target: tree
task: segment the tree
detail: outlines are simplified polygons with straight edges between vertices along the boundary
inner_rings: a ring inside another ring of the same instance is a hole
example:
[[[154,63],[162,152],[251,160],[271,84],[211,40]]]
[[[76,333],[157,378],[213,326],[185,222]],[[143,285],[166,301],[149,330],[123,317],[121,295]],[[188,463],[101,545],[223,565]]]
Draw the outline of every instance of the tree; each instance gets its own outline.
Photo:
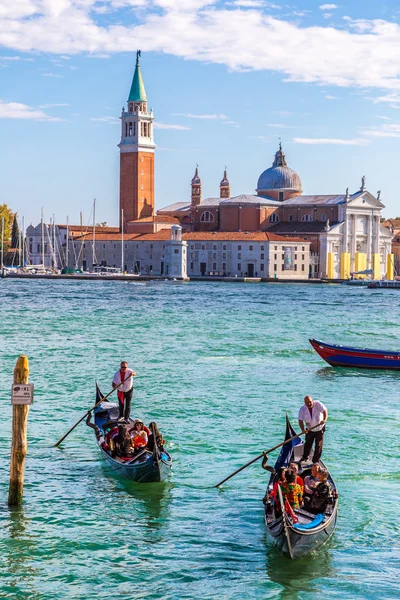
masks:
[[[17,217],[17,213],[14,214],[14,215],[12,227],[11,240],[11,248],[15,249],[19,247],[20,230],[19,229]]]
[[[8,208],[7,204],[2,204],[4,205],[0,205],[0,247],[2,238],[1,233],[2,220],[4,217],[4,232],[3,236],[4,242],[4,253],[6,253],[10,244],[11,231],[11,227],[13,219],[13,215],[12,211]]]

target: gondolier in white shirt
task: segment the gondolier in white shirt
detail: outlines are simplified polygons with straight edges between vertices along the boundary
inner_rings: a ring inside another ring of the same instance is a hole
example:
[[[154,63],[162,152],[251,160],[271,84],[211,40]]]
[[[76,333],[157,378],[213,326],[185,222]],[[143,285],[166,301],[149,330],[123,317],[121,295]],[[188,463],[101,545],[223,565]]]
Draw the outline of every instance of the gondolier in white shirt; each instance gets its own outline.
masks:
[[[313,399],[309,395],[304,398],[304,403],[299,411],[298,418],[299,426],[302,432],[306,433],[305,442],[303,449],[303,455],[301,459],[302,462],[307,460],[313,444],[315,441],[314,452],[312,462],[317,463],[321,457],[323,445],[325,428],[325,424],[328,418],[328,413],[327,409],[323,403]]]
[[[118,388],[117,395],[118,393],[119,413],[119,419],[129,420],[131,402],[133,391],[133,377],[137,375],[135,372],[128,368],[128,364],[126,361],[122,361],[119,369],[114,375],[112,385],[113,389]]]

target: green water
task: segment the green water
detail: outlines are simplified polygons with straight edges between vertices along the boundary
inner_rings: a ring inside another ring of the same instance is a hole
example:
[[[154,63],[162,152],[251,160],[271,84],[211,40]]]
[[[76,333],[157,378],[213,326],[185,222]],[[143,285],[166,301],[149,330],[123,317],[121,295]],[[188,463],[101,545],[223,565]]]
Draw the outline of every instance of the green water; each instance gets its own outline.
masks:
[[[399,401],[400,373],[331,369],[316,355],[307,342],[310,336],[333,342],[398,350],[400,346],[399,292],[395,290],[374,291],[343,286],[199,283],[149,286],[137,283],[0,280],[1,334],[0,396],[2,405],[0,436],[3,459],[0,476],[0,597],[41,599],[84,598],[236,599],[393,598],[400,597],[399,568]],[[305,393],[325,401],[330,413],[323,454],[340,490],[339,520],[333,540],[318,553],[292,564],[267,543],[261,502],[268,475],[256,464],[228,482],[220,492],[211,486],[242,464],[283,438],[285,412],[295,421]],[[110,391],[111,376],[124,358],[137,370],[133,415],[158,422],[175,462],[169,484],[127,484],[115,478],[101,462],[92,432],[82,423],[58,450],[51,446],[94,402],[94,382],[97,378],[104,392]],[[35,403],[29,413],[29,443],[23,508],[10,511],[7,506],[8,474],[11,425],[10,387],[17,354],[26,353],[30,358],[31,380],[35,385]]]

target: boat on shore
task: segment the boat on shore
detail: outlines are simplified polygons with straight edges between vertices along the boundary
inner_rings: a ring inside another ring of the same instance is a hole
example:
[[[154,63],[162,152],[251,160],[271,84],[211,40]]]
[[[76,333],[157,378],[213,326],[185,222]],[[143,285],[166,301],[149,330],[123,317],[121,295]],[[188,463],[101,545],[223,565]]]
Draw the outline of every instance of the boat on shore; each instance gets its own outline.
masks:
[[[308,340],[316,352],[330,365],[336,367],[349,367],[358,368],[379,369],[400,370],[400,352],[362,348],[358,348],[329,344],[313,339]]]
[[[278,485],[278,497],[276,501],[280,509],[276,510],[276,505],[271,499],[270,494],[273,490],[275,475],[272,473],[264,501],[264,515],[268,536],[273,545],[285,556],[293,560],[305,556],[311,552],[319,549],[330,539],[334,532],[336,525],[338,509],[338,498],[336,486],[330,474],[328,480],[332,490],[332,496],[323,513],[315,514],[301,508],[295,508],[289,511],[283,500],[281,489]],[[304,443],[300,438],[296,438],[283,445],[275,466],[276,473],[282,467],[287,467],[291,461],[299,462],[302,456]],[[303,478],[311,473],[311,460],[300,464],[299,475]],[[286,430],[285,441],[297,435],[286,417]],[[325,467],[324,463],[320,460],[319,465]]]
[[[123,457],[117,456],[111,451],[109,442],[118,430],[118,423],[119,409],[117,404],[106,401],[99,403],[94,411],[94,425],[90,421],[90,416],[87,424],[94,429],[96,440],[103,458],[113,471],[117,475],[134,482],[140,483],[161,482],[166,481],[171,470],[172,464],[172,459],[163,446],[160,447],[155,438],[154,448],[152,451],[147,448],[142,449],[135,455],[128,457]],[[103,396],[97,385],[97,392],[96,403],[100,402]],[[135,422],[131,417],[127,423],[133,427]]]

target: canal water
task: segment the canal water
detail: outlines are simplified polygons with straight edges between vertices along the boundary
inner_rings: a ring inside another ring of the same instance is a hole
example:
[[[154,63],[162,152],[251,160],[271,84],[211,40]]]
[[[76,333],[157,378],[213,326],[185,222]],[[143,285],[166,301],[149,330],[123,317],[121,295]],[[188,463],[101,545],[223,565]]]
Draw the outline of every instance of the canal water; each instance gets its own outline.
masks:
[[[399,598],[400,588],[398,576],[400,523],[399,408],[400,373],[331,369],[314,353],[308,342],[309,336],[336,343],[400,350],[399,291],[378,291],[336,285],[187,283],[181,285],[114,282],[0,280],[1,340],[0,396],[1,400],[0,441],[3,458],[0,469],[0,597],[43,599],[121,598],[126,599],[321,599]],[[330,410],[323,457],[338,484],[340,501],[338,525],[333,539],[319,553],[293,563],[280,555],[266,540],[262,501],[268,477],[259,464],[253,465],[218,490],[213,485],[257,454],[283,440],[286,413],[296,427],[298,410],[306,393],[324,402]],[[96,379],[105,394],[122,358],[137,370],[132,414],[159,424],[175,463],[168,484],[130,485],[114,477],[100,459],[92,432],[82,423],[58,450],[51,446],[94,403]],[[32,381],[35,385],[35,402],[29,413],[29,440],[23,508],[9,511],[7,501],[11,422],[10,389],[14,364],[19,353],[28,354]]]

